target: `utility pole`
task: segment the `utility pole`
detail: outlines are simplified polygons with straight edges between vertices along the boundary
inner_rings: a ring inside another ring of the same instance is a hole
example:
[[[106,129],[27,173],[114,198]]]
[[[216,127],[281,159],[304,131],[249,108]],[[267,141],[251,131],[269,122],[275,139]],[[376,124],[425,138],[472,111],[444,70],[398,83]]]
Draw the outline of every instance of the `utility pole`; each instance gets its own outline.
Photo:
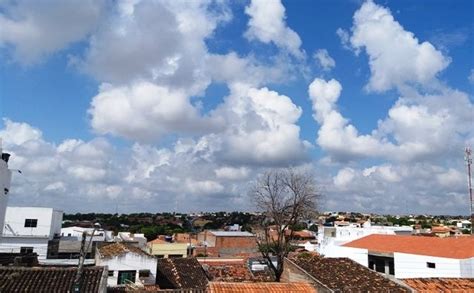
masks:
[[[471,178],[471,170],[472,160],[471,156],[473,151],[469,148],[471,147],[466,147],[465,150],[465,160],[467,164],[468,182],[468,190],[470,198],[470,210],[471,230],[471,235],[474,235],[474,224],[473,203],[473,194]]]
[[[85,245],[86,241],[87,233],[85,230],[82,234],[81,247],[80,251],[78,268],[76,274],[74,281],[73,288],[72,292],[77,293],[81,292],[81,287],[80,289],[81,283],[81,279],[83,267],[85,256]]]

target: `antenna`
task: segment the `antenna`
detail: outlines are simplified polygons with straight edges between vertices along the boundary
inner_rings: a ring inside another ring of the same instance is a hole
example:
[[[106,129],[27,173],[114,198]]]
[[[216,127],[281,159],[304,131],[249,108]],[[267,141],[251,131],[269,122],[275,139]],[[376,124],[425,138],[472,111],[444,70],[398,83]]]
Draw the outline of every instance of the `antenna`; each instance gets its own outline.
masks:
[[[465,160],[467,164],[468,182],[468,190],[470,198],[470,210],[471,230],[471,235],[474,235],[474,223],[473,204],[473,195],[472,191],[471,174],[471,169],[472,161],[471,154],[472,156],[472,151],[470,147],[466,147],[465,150]]]

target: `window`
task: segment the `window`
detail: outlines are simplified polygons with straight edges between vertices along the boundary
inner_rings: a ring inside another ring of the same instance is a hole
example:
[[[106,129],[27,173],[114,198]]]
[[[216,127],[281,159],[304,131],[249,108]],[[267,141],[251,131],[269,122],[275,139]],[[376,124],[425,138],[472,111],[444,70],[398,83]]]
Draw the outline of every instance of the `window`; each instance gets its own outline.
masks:
[[[150,270],[140,270],[139,273],[139,277],[142,278],[148,278],[150,275]]]
[[[25,219],[25,223],[24,227],[28,227],[32,228],[37,227],[37,221],[39,220],[35,219]]]
[[[109,270],[108,272],[108,276],[111,277],[115,276],[114,275],[114,271],[113,270]]]
[[[164,255],[156,255],[157,258],[164,258]]]
[[[436,264],[431,262],[427,262],[427,267],[430,268],[436,268]]]
[[[33,247],[21,247],[20,250],[20,254],[29,254],[33,253]]]
[[[119,271],[118,274],[118,279],[117,283],[118,285],[122,285],[131,283],[135,283],[135,277],[136,271]]]

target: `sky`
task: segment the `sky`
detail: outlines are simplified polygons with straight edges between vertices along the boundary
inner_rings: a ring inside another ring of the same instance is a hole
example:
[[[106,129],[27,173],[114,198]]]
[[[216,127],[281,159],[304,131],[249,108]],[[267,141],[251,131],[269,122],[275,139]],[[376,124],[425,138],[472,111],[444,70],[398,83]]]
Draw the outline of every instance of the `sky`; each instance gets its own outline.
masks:
[[[474,21],[472,1],[424,0],[420,1],[238,0],[168,1],[112,0],[71,0],[11,1],[0,1],[0,133],[4,150],[12,154],[9,167],[23,171],[13,176],[9,205],[48,206],[70,212],[75,212],[246,211],[256,210],[249,190],[258,176],[270,169],[291,167],[313,175],[322,195],[321,210],[370,212],[396,214],[469,214],[469,202],[463,149],[474,144]]]

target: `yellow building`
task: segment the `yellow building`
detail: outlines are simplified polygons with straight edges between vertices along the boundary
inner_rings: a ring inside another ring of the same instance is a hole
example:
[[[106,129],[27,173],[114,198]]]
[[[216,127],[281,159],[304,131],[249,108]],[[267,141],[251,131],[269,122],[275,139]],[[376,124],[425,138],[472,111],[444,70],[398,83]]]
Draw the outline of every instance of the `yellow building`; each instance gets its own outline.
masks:
[[[160,258],[177,257],[186,257],[187,253],[188,243],[169,242],[158,238],[154,240],[147,243],[147,252]]]

